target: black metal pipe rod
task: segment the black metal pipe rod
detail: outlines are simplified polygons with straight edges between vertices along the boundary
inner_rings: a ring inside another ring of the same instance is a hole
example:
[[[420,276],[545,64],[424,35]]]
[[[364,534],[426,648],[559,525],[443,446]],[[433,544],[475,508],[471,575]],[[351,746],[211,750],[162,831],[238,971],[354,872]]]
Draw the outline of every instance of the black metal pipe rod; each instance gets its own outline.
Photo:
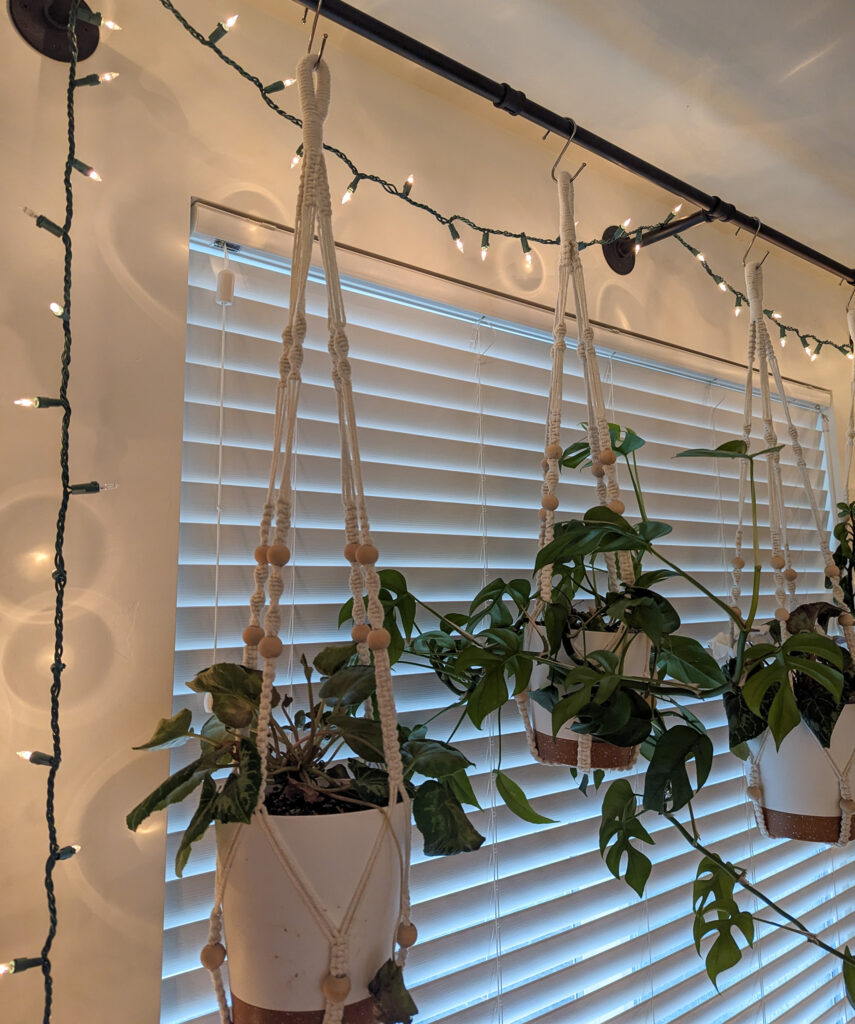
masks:
[[[321,15],[489,101],[512,115],[521,117],[564,138],[570,138],[575,122],[529,99],[521,92],[504,83],[499,83],[346,3],[341,0],[321,0]],[[656,185],[711,214],[711,219],[725,220],[755,232],[758,218],[743,212],[584,128],[576,124],[574,143]],[[762,223],[757,236],[855,285],[855,267],[850,267],[771,227]],[[312,11],[319,7],[319,0],[295,0]]]
[[[657,228],[654,228],[642,235],[639,244],[643,247],[680,233],[712,218],[706,211],[700,210],[679,220],[673,220],[669,223]]]

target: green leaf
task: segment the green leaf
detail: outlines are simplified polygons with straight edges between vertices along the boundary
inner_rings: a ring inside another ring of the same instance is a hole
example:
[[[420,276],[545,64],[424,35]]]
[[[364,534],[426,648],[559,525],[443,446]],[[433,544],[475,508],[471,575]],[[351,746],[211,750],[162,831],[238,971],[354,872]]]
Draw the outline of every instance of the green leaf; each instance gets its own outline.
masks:
[[[241,738],[237,770],[228,777],[214,804],[213,813],[216,820],[226,823],[232,822],[249,823],[257,802],[261,781],[261,767],[259,754],[254,743],[248,739]]]
[[[344,644],[332,645],[322,650],[313,660],[314,667],[322,676],[331,676],[349,660],[355,655],[357,646],[354,642]]]
[[[712,764],[713,746],[708,736],[689,726],[675,725],[659,736],[645,778],[643,806],[647,809],[671,813],[686,805],[694,794],[686,767],[687,760],[695,759],[697,791],[701,788],[707,779]]]
[[[329,703],[337,702],[346,706],[356,706],[362,703],[375,693],[376,688],[375,671],[373,665],[356,665],[337,669],[324,682],[319,691],[320,697]]]
[[[641,448],[647,442],[630,428],[626,428],[623,439],[617,444],[612,441],[613,450],[625,456]],[[610,423],[610,432],[612,426]]]
[[[200,730],[200,736],[217,745],[221,745],[230,740],[232,735],[225,726],[215,715],[210,715],[203,724]]]
[[[438,779],[454,775],[473,765],[459,750],[450,744],[430,739],[411,739],[401,745],[401,752],[406,769],[411,772]]]
[[[352,596],[342,607],[340,610],[338,620],[338,626],[340,627],[345,623],[352,620],[354,600]]]
[[[210,753],[206,753],[168,778],[132,810],[126,817],[127,827],[133,831],[151,814],[183,799],[190,794],[215,767],[215,757]]]
[[[217,796],[217,787],[211,776],[206,776],[203,781],[199,804],[196,811],[185,829],[176,853],[175,864],[175,873],[180,878],[191,851],[192,844],[203,836],[214,819],[213,807]]]
[[[391,591],[400,597],[402,595],[408,594],[408,587],[405,578],[402,573],[396,570],[387,568],[379,570],[378,574],[381,586]]]
[[[367,985],[374,1002],[374,1017],[381,1024],[411,1024],[412,1019],[418,1012],[418,1008],[404,984],[402,967],[389,958]]]
[[[745,441],[741,439],[737,439],[726,442],[714,449],[706,449],[702,448],[686,450],[676,453],[675,458],[685,457],[730,458],[748,458],[748,447]]]
[[[195,735],[190,727],[192,716],[191,710],[184,708],[169,719],[164,718],[160,719],[151,739],[142,745],[132,748],[136,750],[159,748],[176,747],[182,745],[190,736]]]
[[[787,679],[778,684],[776,693],[768,713],[768,724],[776,744],[776,749],[780,749],[781,744],[786,735],[800,723],[801,719],[794,695]]]
[[[656,569],[641,573],[636,579],[635,585],[641,588],[650,589],[658,583],[670,578],[678,577],[680,574],[673,569]]]
[[[464,770],[460,770],[448,776],[443,780],[450,788],[457,799],[461,804],[466,804],[481,809],[481,805],[478,801],[473,789],[471,781]]]
[[[848,959],[843,961],[843,979],[846,993],[850,1006],[855,1007],[855,962],[852,958],[849,947],[845,946],[845,954]]]
[[[260,670],[231,663],[218,663],[201,671],[186,685],[195,692],[208,692],[213,695],[219,693],[240,696],[258,701],[262,686],[262,674]]]
[[[651,868],[650,859],[632,844],[632,839],[652,845],[654,841],[639,820],[636,799],[628,780],[620,779],[610,785],[603,798],[599,841],[600,851],[610,872],[617,878],[621,878],[621,862],[625,854],[627,859],[625,879],[638,896],[642,896]]]
[[[340,733],[345,742],[356,755],[369,762],[382,764],[385,760],[380,722],[373,719],[352,717],[342,712],[333,712],[328,719],[328,724],[336,728]]]
[[[650,544],[658,538],[672,533],[672,527],[668,524],[660,521],[650,520],[645,520],[637,524],[636,529],[637,534]]]
[[[757,715],[751,710],[745,701],[742,690],[738,689],[723,694],[723,700],[728,722],[729,736],[729,745],[732,751],[751,740],[761,735],[767,727],[765,718]]]
[[[577,717],[580,711],[591,702],[593,685],[588,685],[565,697],[555,703],[552,709],[552,722],[553,736],[557,735],[560,728],[568,721]]]
[[[494,774],[497,791],[511,811],[522,819],[534,824],[541,824],[554,823],[555,819],[548,818],[535,811],[526,797],[519,785],[502,772],[497,770]]]
[[[484,841],[484,837],[477,832],[465,814],[459,801],[449,787],[438,781],[429,780],[418,787],[412,805],[415,822],[424,837],[424,855],[429,856],[442,856],[478,850]]]
[[[822,658],[838,669],[843,668],[844,654],[843,649],[830,638],[816,633],[798,633],[789,637],[782,646],[782,650],[787,654],[800,653],[812,655]]]
[[[732,933],[735,929],[740,932],[749,946],[754,944],[754,924],[752,916],[747,912],[740,910],[733,896],[735,881],[733,876],[722,864],[710,857],[704,857],[699,866],[693,889],[693,906],[695,913],[693,930],[696,947],[700,953],[701,942],[709,933],[716,936],[706,955],[706,969],[711,980],[717,988],[717,978],[724,971],[734,966],[741,958],[741,951]]]
[[[698,686],[702,689],[716,688],[725,684],[726,680],[722,670],[704,647],[696,640],[690,637],[675,635],[664,637],[658,663],[659,667],[665,670],[666,674],[677,681]]]
[[[480,728],[485,718],[491,713],[504,705],[508,699],[508,687],[501,664],[496,663],[485,668],[481,679],[471,693],[467,703],[467,713],[474,724]]]

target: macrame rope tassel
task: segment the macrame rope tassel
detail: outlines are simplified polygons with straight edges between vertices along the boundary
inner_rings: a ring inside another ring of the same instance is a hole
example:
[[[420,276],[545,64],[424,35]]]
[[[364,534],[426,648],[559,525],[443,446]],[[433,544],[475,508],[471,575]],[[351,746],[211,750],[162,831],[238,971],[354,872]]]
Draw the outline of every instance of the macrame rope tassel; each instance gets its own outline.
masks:
[[[263,658],[262,682],[257,729],[257,748],[261,762],[261,781],[254,819],[264,833],[282,867],[329,942],[328,973],[321,986],[325,1004],[323,1024],[340,1024],[351,985],[348,975],[349,931],[385,841],[394,841],[400,867],[400,896],[395,937],[400,947],[397,960],[402,963],[417,934],[410,920],[409,875],[409,827],[402,847],[389,817],[398,804],[409,823],[410,803],[398,741],[397,720],[388,650],[390,635],[383,625],[384,611],[379,595],[381,585],[376,566],[379,553],[372,540],[361,470],[344,306],[331,222],[331,201],[323,148],[323,124],[330,105],[330,75],[327,63],[310,53],[298,65],[297,78],[303,117],[303,156],[298,194],[290,285],[288,324],[283,332],[274,414],[273,441],[268,488],[261,518],[248,626],[244,631],[244,666],[253,667]],[[283,841],[270,824],[264,805],[267,777],[267,754],[276,663],[282,651],[280,600],[284,591],[283,570],[292,555],[286,544],[291,532],[294,503],[292,475],[306,328],[306,291],[314,239],[317,232],[328,291],[329,354],[339,422],[345,549],[354,616],[353,635],[362,664],[374,660],[377,708],[389,781],[389,803],[382,813],[377,836],[354,895],[339,925],[331,921],[322,900]],[[220,969],[225,955],[222,943],[222,898],[238,842],[234,841],[218,869],[207,956],[223,1024],[231,1022]]]
[[[850,404],[846,438],[844,476],[844,499],[848,504],[850,501],[850,484],[853,455],[853,448],[855,444],[855,360],[853,362],[850,385]],[[855,339],[855,310],[848,310],[847,315],[847,325],[850,339]]]

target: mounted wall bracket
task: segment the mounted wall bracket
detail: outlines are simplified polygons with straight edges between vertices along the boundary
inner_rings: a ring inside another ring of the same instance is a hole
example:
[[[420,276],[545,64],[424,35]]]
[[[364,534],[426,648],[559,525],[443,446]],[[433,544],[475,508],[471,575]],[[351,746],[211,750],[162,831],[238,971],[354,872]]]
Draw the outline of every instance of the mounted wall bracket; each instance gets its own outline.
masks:
[[[57,61],[69,63],[71,58],[68,42],[68,19],[70,8],[70,0],[9,0],[9,13],[14,26],[27,43],[44,56]],[[76,26],[78,49],[78,61],[83,61],[92,55],[98,45],[100,34],[97,26],[80,20]],[[89,6],[81,0],[79,10],[91,13]]]
[[[685,217],[653,229],[637,239],[633,233],[627,234],[618,225],[612,225],[606,228],[602,236],[602,251],[607,264],[616,273],[624,276],[630,274],[635,267],[637,250],[666,238],[673,236],[701,223],[717,220],[724,222],[731,220],[735,211],[735,207],[714,195],[710,210],[700,210]]]

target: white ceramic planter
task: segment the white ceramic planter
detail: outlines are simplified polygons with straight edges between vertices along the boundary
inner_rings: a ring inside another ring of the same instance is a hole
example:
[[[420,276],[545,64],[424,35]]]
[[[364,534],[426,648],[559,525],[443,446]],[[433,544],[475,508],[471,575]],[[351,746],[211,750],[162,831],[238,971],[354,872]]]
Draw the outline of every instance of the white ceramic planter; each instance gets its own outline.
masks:
[[[322,1024],[325,1001],[320,987],[329,970],[329,943],[306,904],[291,882],[260,825],[216,825],[218,849],[221,859],[236,829],[243,829],[224,893],[223,908],[229,979],[232,995],[234,1024]],[[269,821],[323,901],[328,917],[337,924],[341,921],[358,886],[379,831],[383,828],[382,844],[349,931],[348,972],[351,984],[344,1011],[344,1024],[374,1024],[373,1003],[366,985],[392,953],[399,910],[401,876],[399,852],[389,829],[384,826],[380,809],[332,815],[310,816],[269,816]],[[401,850],[410,824],[400,804],[390,814]]]
[[[529,701],[532,712],[532,723],[540,756],[550,762],[583,768],[628,771],[635,765],[639,747],[622,747],[574,732],[571,720],[560,727],[553,737],[551,713],[534,701]],[[624,668],[627,675],[648,676],[651,645],[649,638],[643,634],[636,634],[628,641],[624,661]],[[582,631],[570,642],[579,657],[597,650],[615,650],[624,634],[602,631]],[[545,688],[549,683],[549,670],[547,665],[534,664],[530,685],[531,690]],[[571,664],[571,660],[562,648],[555,659],[562,664]]]
[[[809,728],[801,723],[785,737],[778,751],[769,733],[749,742],[752,758],[756,767],[752,784],[748,786],[748,795],[771,837],[836,844],[840,839],[842,810],[840,784],[829,757],[851,785],[855,784],[855,770],[850,763],[855,746],[855,704],[845,706],[832,734],[830,749],[825,752]],[[855,807],[849,800],[848,816]]]

